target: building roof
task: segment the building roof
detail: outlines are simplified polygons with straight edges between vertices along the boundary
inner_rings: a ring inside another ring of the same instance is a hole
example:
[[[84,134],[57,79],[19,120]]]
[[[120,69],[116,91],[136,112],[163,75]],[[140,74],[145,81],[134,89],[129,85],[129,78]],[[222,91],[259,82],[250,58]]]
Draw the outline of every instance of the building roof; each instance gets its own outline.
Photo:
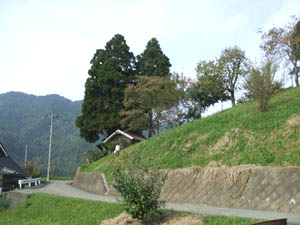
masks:
[[[5,151],[4,147],[1,143],[0,141],[0,156],[8,156],[7,152]],[[0,165],[1,165],[1,164],[0,163]]]
[[[129,132],[125,132],[118,129],[119,130],[117,130],[103,141],[104,145],[106,143],[115,136],[119,134],[124,136],[131,140],[133,140],[142,141],[146,139],[146,138],[140,135],[134,134]]]
[[[24,170],[10,157],[4,147],[0,141],[0,174],[14,174],[26,177]]]

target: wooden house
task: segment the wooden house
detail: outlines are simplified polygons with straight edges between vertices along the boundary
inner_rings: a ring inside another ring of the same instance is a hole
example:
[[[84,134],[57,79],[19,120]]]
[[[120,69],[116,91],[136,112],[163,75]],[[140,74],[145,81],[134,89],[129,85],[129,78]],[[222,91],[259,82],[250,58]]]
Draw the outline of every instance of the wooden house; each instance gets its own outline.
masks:
[[[118,129],[103,141],[103,145],[107,145],[112,142],[115,144],[119,143],[120,147],[120,149],[122,149],[141,141],[146,140],[146,139],[144,136],[135,134],[130,132],[125,132]]]
[[[0,143],[0,192],[4,189],[14,189],[18,184],[18,180],[26,178],[26,174],[24,170],[10,157],[1,142]]]

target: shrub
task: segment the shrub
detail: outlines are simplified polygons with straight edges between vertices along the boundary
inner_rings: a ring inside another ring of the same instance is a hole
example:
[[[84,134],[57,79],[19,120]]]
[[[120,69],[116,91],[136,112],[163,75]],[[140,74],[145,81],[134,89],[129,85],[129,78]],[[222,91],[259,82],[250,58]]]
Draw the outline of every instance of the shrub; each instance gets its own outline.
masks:
[[[135,155],[129,166],[126,168],[119,163],[115,163],[113,171],[113,187],[121,194],[122,198],[122,203],[128,213],[132,215],[133,218],[141,219],[144,222],[151,220],[153,215],[157,214],[159,208],[164,206],[165,201],[159,200],[160,195],[166,176],[162,176],[159,171],[158,167],[151,167],[150,163],[142,162],[141,158]]]
[[[249,75],[245,85],[245,87],[248,91],[248,95],[252,97],[256,100],[258,101],[258,109],[262,112],[267,110],[267,105],[271,98],[277,90],[281,88],[282,84],[279,82],[274,81],[275,74],[277,70],[277,65],[276,65],[271,61],[267,61],[266,63],[261,66],[261,68],[252,68]]]
[[[0,212],[5,210],[5,209],[9,208],[10,204],[10,200],[8,199],[7,199],[0,197]]]
[[[90,149],[86,152],[85,156],[88,162],[90,163],[96,161],[102,157],[106,155],[105,154],[99,150],[97,149]]]

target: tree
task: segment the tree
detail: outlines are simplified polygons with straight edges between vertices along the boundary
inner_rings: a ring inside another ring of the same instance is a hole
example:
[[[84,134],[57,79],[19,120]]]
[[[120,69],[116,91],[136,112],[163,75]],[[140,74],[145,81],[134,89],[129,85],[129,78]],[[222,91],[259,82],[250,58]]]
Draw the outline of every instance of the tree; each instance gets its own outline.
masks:
[[[188,120],[187,115],[187,111],[190,105],[189,97],[186,90],[187,90],[190,80],[183,76],[183,74],[179,75],[178,73],[173,73],[171,74],[171,78],[176,84],[176,93],[178,97],[178,100],[174,106],[169,109],[162,112],[163,117],[165,122],[167,123],[169,127],[176,127],[181,125],[186,121]]]
[[[192,83],[187,89],[188,101],[187,105],[188,111],[186,116],[188,120],[193,119],[197,119],[201,118],[202,113],[210,106],[220,101],[224,101],[229,99],[222,76],[218,72],[218,67],[217,62],[213,61],[204,61],[199,62],[196,69],[197,73],[197,77],[198,79],[196,83]]]
[[[248,77],[246,80],[245,87],[249,92],[249,95],[258,101],[258,109],[262,112],[267,110],[267,105],[270,100],[272,96],[275,92],[282,85],[279,83],[274,81],[275,74],[277,70],[278,66],[276,65],[271,61],[268,61],[265,63],[260,67],[252,67]]]
[[[232,103],[232,106],[235,106],[235,92],[238,86],[238,82],[241,76],[244,76],[247,72],[247,59],[245,55],[245,54],[246,53],[236,46],[232,48],[231,47],[224,49],[218,61],[218,70],[219,75],[221,75],[225,85],[226,89],[230,94],[230,98]]]
[[[226,89],[226,85],[224,79],[224,77],[219,74],[219,66],[217,61],[205,61],[205,60],[199,62],[196,69],[198,81],[198,82],[203,84],[201,85],[210,91],[210,97],[214,99],[215,102],[221,101],[225,101],[229,99],[230,99],[228,92]]]
[[[156,38],[152,38],[147,44],[146,48],[143,53],[137,56],[137,70],[139,74],[139,75],[146,76],[158,76],[165,77],[170,75],[170,69],[171,65],[169,61],[169,59],[162,51],[158,42]]]
[[[76,121],[76,125],[80,130],[80,136],[89,142],[96,142],[99,138],[99,134],[106,135],[120,128],[120,124],[121,118],[119,112],[124,109],[123,101],[124,97],[124,91],[127,85],[133,82],[135,78],[134,74],[135,62],[135,58],[132,52],[129,51],[129,48],[123,36],[119,34],[117,34],[106,44],[105,49],[97,49],[91,61],[92,66],[88,72],[89,76],[85,84],[85,94],[82,109],[82,115],[79,116]]]
[[[292,49],[292,53],[299,61],[300,59],[300,19],[296,24],[293,29],[292,37],[293,41]]]
[[[42,167],[43,167],[41,163],[39,158],[37,157],[36,157],[32,159],[27,161],[26,166],[26,168],[23,166],[27,176],[30,177],[34,178],[41,177],[42,175]]]
[[[159,132],[160,125],[163,118],[162,112],[170,108],[175,105],[178,100],[178,96],[176,88],[176,83],[168,77],[156,77],[140,76],[137,81],[137,85],[130,85],[126,88],[125,93],[124,100],[125,110],[122,111],[121,114],[124,118],[122,120],[122,127],[128,127],[128,130],[140,132],[148,128],[149,132],[149,138],[154,134]]]
[[[263,51],[267,57],[272,57],[273,61],[278,61],[285,60],[285,66],[291,63],[293,67],[293,73],[291,73],[295,75],[295,81],[297,88],[299,85],[299,75],[298,64],[300,60],[300,20],[296,24],[297,18],[295,18],[293,22],[289,23],[288,25],[283,28],[279,27],[274,27],[267,32],[260,31],[262,34],[262,43],[260,46]]]

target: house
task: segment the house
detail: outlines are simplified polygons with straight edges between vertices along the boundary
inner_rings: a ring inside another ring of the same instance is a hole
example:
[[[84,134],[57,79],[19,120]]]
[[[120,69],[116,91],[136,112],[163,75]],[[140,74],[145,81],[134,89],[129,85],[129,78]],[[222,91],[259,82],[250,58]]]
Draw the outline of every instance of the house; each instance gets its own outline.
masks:
[[[119,143],[120,147],[120,149],[122,149],[134,144],[141,141],[146,140],[146,139],[144,136],[135,134],[130,132],[125,132],[118,129],[103,141],[103,144],[107,147],[110,143],[110,145],[113,144],[113,149],[116,144]]]
[[[3,188],[4,189],[14,189],[18,184],[18,180],[26,178],[26,173],[8,154],[1,142],[0,143],[0,194]]]

